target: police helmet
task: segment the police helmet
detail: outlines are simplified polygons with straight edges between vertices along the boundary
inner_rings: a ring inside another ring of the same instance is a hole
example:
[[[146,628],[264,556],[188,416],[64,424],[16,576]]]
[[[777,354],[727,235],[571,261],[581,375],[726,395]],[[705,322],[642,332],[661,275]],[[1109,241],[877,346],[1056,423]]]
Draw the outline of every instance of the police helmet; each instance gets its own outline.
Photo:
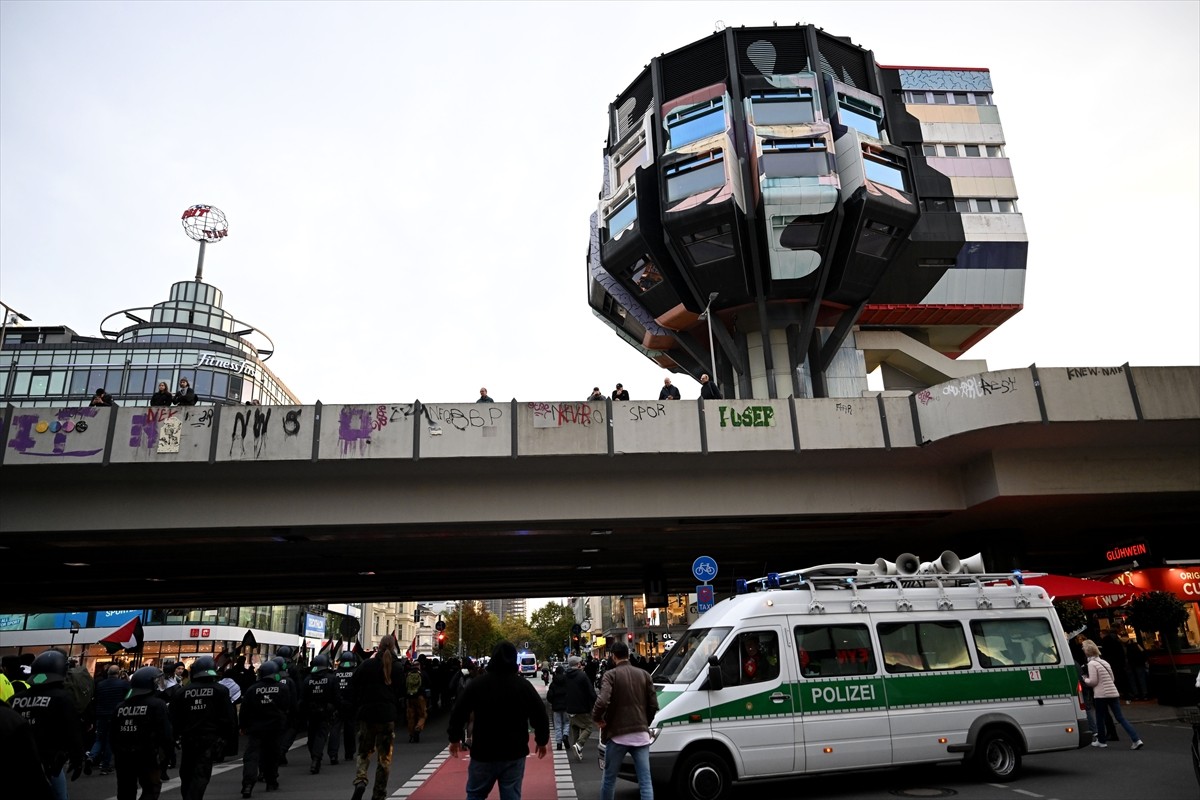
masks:
[[[269,660],[276,665],[279,673],[285,673],[287,669],[287,663],[284,657],[278,655]]]
[[[258,678],[263,679],[270,678],[278,680],[279,666],[274,660],[269,660],[261,664],[258,670]]]
[[[205,655],[195,659],[190,666],[190,674],[192,681],[201,678],[217,678],[216,666],[213,657]]]
[[[292,647],[287,645],[278,646],[276,653],[277,656],[286,660],[293,658],[294,652]]]
[[[324,671],[330,669],[331,665],[328,655],[323,654],[319,654],[314,657],[312,665],[312,672]]]
[[[130,686],[129,697],[149,694],[157,690],[162,684],[165,675],[162,670],[154,666],[145,666],[137,670],[131,675],[129,680]]]
[[[61,682],[65,679],[68,667],[66,655],[61,650],[51,649],[38,655],[34,660],[31,667],[32,683],[37,684]]]
[[[357,654],[351,651],[344,651],[339,656],[338,660],[341,665],[357,665],[359,661]]]

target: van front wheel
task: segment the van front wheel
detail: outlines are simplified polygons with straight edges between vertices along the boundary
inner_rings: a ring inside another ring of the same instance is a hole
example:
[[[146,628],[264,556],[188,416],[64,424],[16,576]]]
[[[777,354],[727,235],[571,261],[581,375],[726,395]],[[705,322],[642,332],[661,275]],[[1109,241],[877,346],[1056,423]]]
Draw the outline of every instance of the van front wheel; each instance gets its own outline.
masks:
[[[1010,733],[1000,730],[993,730],[982,733],[975,751],[975,767],[985,779],[997,782],[1008,782],[1016,779],[1021,768],[1021,752],[1019,744]]]
[[[682,760],[675,774],[674,785],[676,797],[680,800],[718,800],[727,794],[730,784],[730,773],[726,762],[716,753],[705,751],[698,751],[690,754]]]

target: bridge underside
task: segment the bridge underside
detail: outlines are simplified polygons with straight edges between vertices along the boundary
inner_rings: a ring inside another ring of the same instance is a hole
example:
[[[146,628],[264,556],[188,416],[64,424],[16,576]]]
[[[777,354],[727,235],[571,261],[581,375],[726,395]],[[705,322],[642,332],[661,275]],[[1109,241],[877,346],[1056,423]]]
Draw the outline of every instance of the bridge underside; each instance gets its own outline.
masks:
[[[870,562],[909,551],[929,561],[948,548],[963,557],[982,551],[990,570],[1017,568],[1078,574],[1102,567],[1104,549],[1131,539],[1193,539],[1200,512],[1200,420],[1016,424],[968,433],[913,448],[879,450],[529,457],[459,460],[339,461],[156,465],[0,467],[4,498],[0,529],[7,573],[0,587],[0,611],[69,610],[355,601],[642,594],[648,577],[661,577],[670,593],[695,591],[689,565],[701,554],[718,560],[717,590],[729,591],[733,579],[831,562]]]

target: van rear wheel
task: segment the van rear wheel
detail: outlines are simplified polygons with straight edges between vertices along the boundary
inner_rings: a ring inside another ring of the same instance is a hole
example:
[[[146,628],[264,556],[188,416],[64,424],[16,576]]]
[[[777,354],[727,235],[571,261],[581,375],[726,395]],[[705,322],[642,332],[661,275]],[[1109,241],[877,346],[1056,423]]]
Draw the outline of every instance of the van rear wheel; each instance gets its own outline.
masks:
[[[726,763],[718,754],[707,751],[698,751],[690,754],[682,760],[675,774],[674,782],[675,796],[681,800],[718,800],[727,794],[731,782],[729,769]]]
[[[991,730],[983,733],[978,742],[974,757],[974,764],[977,770],[985,779],[997,782],[1009,782],[1015,780],[1019,773],[1022,759],[1020,745],[1013,735],[1003,730]]]

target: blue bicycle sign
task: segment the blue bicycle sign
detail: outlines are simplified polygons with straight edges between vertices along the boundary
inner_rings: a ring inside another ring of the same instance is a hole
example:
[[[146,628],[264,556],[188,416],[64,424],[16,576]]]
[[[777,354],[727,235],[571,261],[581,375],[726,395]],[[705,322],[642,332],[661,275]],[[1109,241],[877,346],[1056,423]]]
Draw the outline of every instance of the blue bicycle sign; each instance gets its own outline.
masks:
[[[708,556],[700,556],[693,561],[692,569],[692,573],[697,580],[707,582],[715,579],[718,569],[716,561],[712,558]]]

